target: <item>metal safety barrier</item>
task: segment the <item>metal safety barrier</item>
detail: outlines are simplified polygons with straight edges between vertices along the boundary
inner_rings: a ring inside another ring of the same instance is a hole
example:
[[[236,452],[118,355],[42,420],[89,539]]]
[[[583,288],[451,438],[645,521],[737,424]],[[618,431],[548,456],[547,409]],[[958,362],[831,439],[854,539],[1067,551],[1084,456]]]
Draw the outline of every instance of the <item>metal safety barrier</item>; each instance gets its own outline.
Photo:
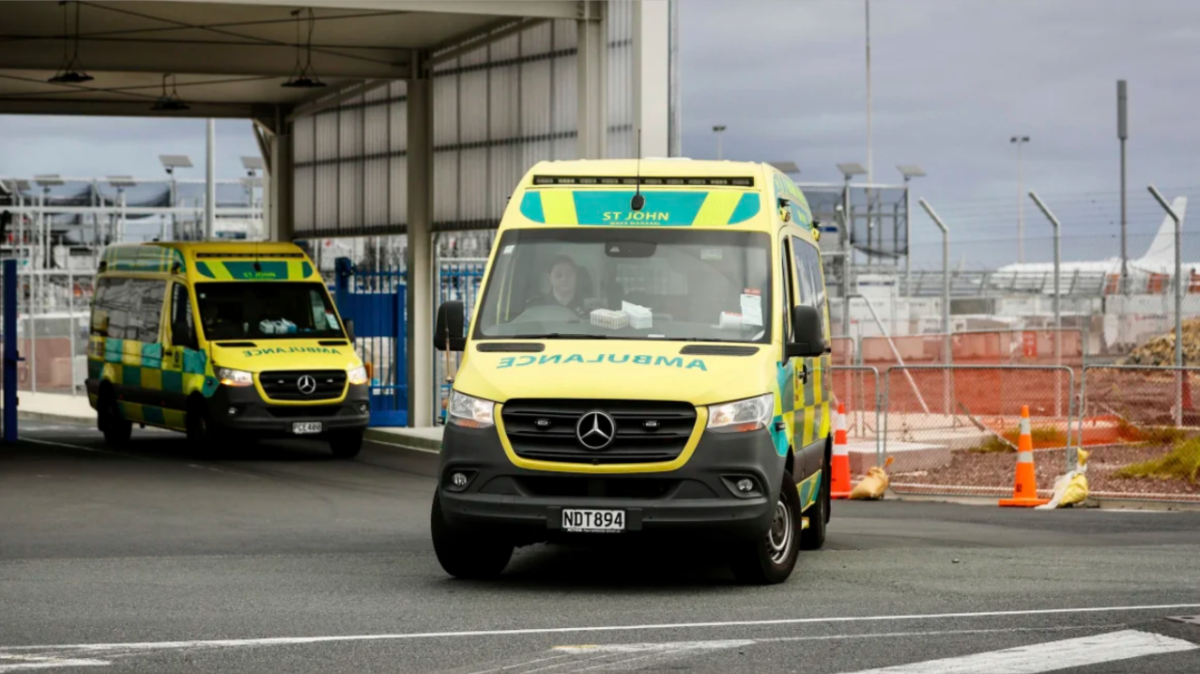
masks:
[[[1015,451],[1022,405],[1030,408],[1039,490],[1050,494],[1055,477],[1074,465],[1072,434],[1075,413],[1073,369],[1063,366],[981,365],[914,365],[888,367],[884,377],[882,442],[884,455],[893,461],[889,470],[892,489],[898,493],[1000,495],[1011,494],[1015,468]]]
[[[1200,501],[1200,399],[1200,367],[1165,367],[1134,365],[1089,365],[1083,369],[1081,388],[1081,411],[1077,434],[1078,441],[1089,454],[1087,472],[1091,494],[1098,497],[1147,499],[1170,501]]]
[[[879,386],[879,373],[876,368],[867,366],[842,366],[836,365],[831,367],[831,382],[836,402],[844,403],[846,411],[847,438],[851,443],[850,454],[850,466],[852,475],[865,475],[871,465],[883,465],[884,457],[883,452],[881,418],[881,404],[882,392]],[[865,443],[874,443],[874,452],[861,451]]]

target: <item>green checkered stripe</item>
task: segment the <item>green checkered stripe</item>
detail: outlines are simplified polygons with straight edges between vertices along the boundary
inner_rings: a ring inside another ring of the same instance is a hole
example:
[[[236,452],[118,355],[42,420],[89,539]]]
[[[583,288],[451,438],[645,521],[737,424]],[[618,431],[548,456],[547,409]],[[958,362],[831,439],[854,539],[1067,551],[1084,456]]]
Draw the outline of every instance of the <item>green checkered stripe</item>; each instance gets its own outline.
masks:
[[[144,245],[123,245],[109,246],[105,251],[103,258],[106,271],[146,272],[169,273],[173,272],[177,265],[180,272],[184,271],[185,265],[182,253],[174,248],[150,244]]]

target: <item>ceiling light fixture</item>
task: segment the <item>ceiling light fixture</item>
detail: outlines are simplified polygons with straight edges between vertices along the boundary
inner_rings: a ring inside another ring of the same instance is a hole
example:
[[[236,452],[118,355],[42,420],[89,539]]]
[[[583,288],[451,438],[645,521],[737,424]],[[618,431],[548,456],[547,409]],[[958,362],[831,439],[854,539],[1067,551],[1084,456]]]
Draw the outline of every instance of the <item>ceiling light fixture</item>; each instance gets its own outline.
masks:
[[[172,74],[164,74],[162,82],[162,93],[150,110],[157,111],[181,111],[190,109],[190,106],[181,99],[176,90],[176,76]],[[172,77],[172,89],[169,95],[167,91],[167,79]]]
[[[63,60],[64,66],[47,82],[58,84],[81,84],[95,79],[88,74],[79,59],[79,47],[80,17],[81,7],[78,1],[74,3],[76,8],[75,17],[75,27],[72,52],[72,41],[68,33],[68,3],[64,0],[58,3],[63,9],[63,45],[64,49]]]
[[[312,37],[315,26],[315,20],[312,8],[307,8],[308,36],[304,46],[305,56],[305,63],[301,67],[300,54],[301,49],[300,42],[300,15],[302,10],[293,10],[290,14],[296,18],[296,44],[297,48],[296,57],[296,65],[291,75],[281,87],[298,88],[313,88],[326,87],[325,83],[320,80],[313,67],[311,58],[312,50]]]

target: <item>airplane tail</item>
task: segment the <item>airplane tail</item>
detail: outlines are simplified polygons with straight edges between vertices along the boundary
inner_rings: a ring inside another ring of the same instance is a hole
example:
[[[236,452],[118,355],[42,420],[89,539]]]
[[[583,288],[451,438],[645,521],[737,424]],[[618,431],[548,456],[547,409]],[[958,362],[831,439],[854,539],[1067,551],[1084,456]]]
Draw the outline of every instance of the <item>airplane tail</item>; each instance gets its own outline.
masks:
[[[1165,216],[1157,233],[1145,255],[1135,262],[1145,267],[1158,267],[1162,266],[1169,267],[1174,264],[1174,223],[1170,216]],[[1172,209],[1183,220],[1187,203],[1187,197],[1181,196],[1175,198],[1172,203]]]

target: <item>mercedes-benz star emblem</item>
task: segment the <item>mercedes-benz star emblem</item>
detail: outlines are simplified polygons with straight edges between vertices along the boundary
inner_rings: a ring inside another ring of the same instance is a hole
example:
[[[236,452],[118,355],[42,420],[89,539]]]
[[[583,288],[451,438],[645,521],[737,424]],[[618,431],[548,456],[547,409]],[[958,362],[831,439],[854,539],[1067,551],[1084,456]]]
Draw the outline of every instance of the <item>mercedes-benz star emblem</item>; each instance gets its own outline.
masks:
[[[315,392],[317,385],[315,378],[309,375],[302,375],[297,381],[297,387],[300,392],[305,395],[310,395]]]
[[[604,449],[610,445],[615,437],[616,431],[616,425],[614,419],[604,411],[591,411],[584,414],[580,419],[576,428],[578,440],[584,448],[595,451]]]

